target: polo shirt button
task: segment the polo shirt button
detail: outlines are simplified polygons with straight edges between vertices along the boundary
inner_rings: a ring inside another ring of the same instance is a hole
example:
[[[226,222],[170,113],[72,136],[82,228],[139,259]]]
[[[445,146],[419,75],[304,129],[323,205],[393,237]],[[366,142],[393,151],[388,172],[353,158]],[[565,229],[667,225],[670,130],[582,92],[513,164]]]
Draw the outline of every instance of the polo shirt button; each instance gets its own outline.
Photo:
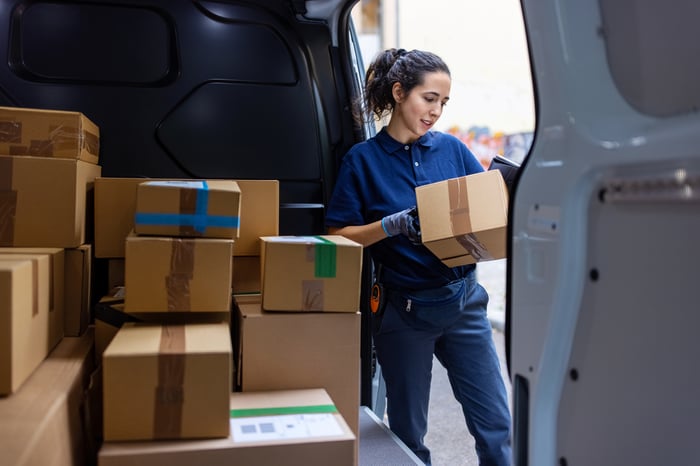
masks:
[[[414,162],[414,164],[416,167],[419,166],[419,162]]]
[[[410,147],[407,145],[403,148],[406,150],[409,150]]]

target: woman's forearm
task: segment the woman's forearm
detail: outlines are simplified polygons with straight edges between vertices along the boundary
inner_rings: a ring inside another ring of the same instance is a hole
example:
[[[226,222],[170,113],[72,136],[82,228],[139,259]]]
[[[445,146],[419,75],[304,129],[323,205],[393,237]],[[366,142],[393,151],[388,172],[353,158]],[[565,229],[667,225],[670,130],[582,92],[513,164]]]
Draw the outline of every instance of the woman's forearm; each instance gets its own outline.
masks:
[[[387,235],[381,225],[381,221],[377,221],[366,225],[348,226],[340,228],[328,227],[329,234],[345,236],[347,238],[361,244],[365,247],[369,246],[387,237]]]

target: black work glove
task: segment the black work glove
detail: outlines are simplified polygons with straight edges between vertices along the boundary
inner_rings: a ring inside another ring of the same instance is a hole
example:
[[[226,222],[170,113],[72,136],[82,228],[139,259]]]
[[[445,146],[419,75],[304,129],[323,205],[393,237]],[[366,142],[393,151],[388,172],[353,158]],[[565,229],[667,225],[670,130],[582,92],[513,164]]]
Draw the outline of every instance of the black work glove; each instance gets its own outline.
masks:
[[[416,206],[387,216],[382,219],[382,226],[388,236],[394,236],[402,233],[405,236],[414,244],[421,244],[421,233]]]

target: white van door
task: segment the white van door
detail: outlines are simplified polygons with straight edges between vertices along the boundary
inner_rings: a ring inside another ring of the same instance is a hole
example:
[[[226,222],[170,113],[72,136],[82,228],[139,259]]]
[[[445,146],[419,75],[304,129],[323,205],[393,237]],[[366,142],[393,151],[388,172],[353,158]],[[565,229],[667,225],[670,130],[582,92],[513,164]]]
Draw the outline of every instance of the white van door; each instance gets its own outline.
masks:
[[[696,268],[700,255],[700,46],[700,3],[694,0],[659,2],[648,0],[522,0],[530,53],[537,107],[537,126],[532,149],[522,168],[512,201],[507,303],[508,366],[513,386],[515,464],[520,466],[637,465],[699,465],[698,438],[700,373],[695,362],[700,350],[700,282]]]

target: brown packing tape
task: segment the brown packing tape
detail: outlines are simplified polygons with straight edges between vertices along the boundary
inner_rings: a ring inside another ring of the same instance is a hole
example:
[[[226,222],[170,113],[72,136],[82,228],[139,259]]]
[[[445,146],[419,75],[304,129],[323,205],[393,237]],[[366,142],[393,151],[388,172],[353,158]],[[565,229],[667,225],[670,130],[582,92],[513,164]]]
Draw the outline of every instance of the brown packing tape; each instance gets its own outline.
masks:
[[[49,137],[56,151],[67,150],[71,150],[76,146],[75,141],[79,139],[80,135],[80,131],[75,127],[64,125],[49,126]]]
[[[87,131],[83,131],[83,135],[82,148],[91,154],[98,156],[99,154],[99,136],[91,132]]]
[[[302,280],[302,310],[307,311],[322,311],[324,308],[324,280]]]
[[[13,159],[10,157],[0,157],[0,191],[8,191],[12,190],[13,166]]]
[[[29,153],[29,147],[25,145],[10,145],[9,151],[9,155],[15,156],[24,155],[28,155]]]
[[[180,188],[180,198],[179,215],[191,215],[196,213],[197,193],[197,189]],[[183,236],[199,236],[196,232],[193,225],[180,225],[179,230]]]
[[[47,157],[53,156],[54,152],[54,142],[49,139],[47,140],[31,140],[29,148],[28,155],[32,156]]]
[[[458,242],[476,261],[489,260],[493,259],[492,255],[473,233],[468,233],[470,234],[460,235],[455,238]]]
[[[492,259],[492,256],[476,237],[473,233],[463,233],[466,232],[471,232],[472,227],[470,218],[469,199],[466,179],[463,177],[448,180],[448,189],[450,208],[450,213],[451,231],[457,242],[476,260]]]
[[[39,296],[40,292],[39,285],[39,268],[38,259],[34,258],[35,259],[26,258],[27,260],[31,260],[32,264],[32,317],[39,315]],[[6,257],[0,257],[0,261],[4,260],[12,260],[13,258],[11,254]]]
[[[154,426],[153,437],[156,439],[181,438],[182,412],[184,397],[185,359],[185,325],[162,325],[158,358],[158,378],[155,396],[154,411]]]
[[[315,245],[311,243],[307,243],[305,246],[305,260],[308,262],[315,263],[315,254],[316,250]]]
[[[169,274],[166,278],[166,288],[168,304],[168,311],[191,311],[190,298],[190,282],[193,276],[194,264],[195,241],[186,239],[177,238],[173,238]]]
[[[0,143],[21,143],[22,124],[20,121],[8,120],[0,120]]]
[[[323,280],[302,280],[302,297],[301,310],[308,311],[322,311],[324,308],[324,284]],[[310,243],[305,245],[305,260],[315,265],[316,257],[316,249],[315,244]]]
[[[471,226],[468,193],[465,179],[462,177],[447,180],[450,211],[450,223],[453,236],[457,236],[462,234],[466,231],[471,231]]]
[[[13,246],[16,214],[17,198],[17,193],[13,188],[12,184],[13,172],[13,159],[10,157],[0,157],[0,246]]]

